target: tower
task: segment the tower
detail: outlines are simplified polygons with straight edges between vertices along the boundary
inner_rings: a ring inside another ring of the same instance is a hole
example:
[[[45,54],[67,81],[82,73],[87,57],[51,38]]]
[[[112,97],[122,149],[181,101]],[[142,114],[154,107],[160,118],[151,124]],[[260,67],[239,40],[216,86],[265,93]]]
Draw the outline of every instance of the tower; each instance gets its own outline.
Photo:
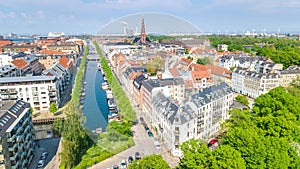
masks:
[[[145,30],[144,17],[142,19],[141,35],[140,43],[145,44],[146,42],[146,34]]]

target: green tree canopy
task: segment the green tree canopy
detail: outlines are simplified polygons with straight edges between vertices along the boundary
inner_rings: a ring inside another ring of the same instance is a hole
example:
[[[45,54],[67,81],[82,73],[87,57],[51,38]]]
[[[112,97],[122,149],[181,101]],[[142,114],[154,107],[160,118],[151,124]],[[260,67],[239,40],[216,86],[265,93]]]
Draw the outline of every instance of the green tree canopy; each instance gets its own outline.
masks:
[[[55,103],[53,101],[50,105],[49,111],[52,113],[55,113],[58,109]]]
[[[214,161],[215,165],[219,167],[219,168],[223,168],[242,169],[246,169],[246,164],[244,160],[241,156],[240,152],[228,145],[222,145],[213,151],[213,155],[216,160]]]
[[[241,95],[239,95],[235,98],[236,100],[236,101],[244,105],[248,106],[249,105],[249,101],[248,100],[245,96]]]
[[[154,155],[149,155],[144,157],[140,160],[135,160],[129,165],[129,169],[170,169],[170,167],[167,162],[163,159],[161,155],[152,154]]]

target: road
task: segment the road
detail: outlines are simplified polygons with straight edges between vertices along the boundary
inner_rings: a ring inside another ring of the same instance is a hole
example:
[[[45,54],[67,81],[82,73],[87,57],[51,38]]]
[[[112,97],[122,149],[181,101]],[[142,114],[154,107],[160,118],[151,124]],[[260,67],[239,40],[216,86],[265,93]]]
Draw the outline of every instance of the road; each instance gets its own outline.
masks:
[[[135,146],[132,147],[116,155],[97,164],[89,168],[92,169],[101,169],[112,168],[113,165],[120,165],[121,160],[127,160],[129,156],[133,156],[134,157],[135,152],[140,152],[142,158],[143,157],[152,154],[160,154],[162,150],[157,150],[154,145],[154,139],[153,137],[149,137],[142,124],[138,123],[131,128],[134,132],[134,136],[133,138],[135,142]]]

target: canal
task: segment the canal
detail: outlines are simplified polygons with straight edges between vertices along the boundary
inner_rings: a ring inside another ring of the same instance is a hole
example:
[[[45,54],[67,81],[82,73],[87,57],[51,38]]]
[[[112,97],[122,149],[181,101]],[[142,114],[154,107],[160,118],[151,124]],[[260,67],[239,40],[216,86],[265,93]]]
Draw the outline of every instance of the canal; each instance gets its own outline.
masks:
[[[107,118],[109,113],[108,108],[106,96],[106,92],[105,91],[101,89],[101,85],[104,81],[101,71],[98,71],[98,63],[100,62],[92,61],[87,61],[85,79],[86,85],[84,86],[86,95],[85,96],[85,100],[83,101],[84,105],[83,110],[83,114],[85,115],[86,119],[85,127],[92,130],[93,131],[97,128],[102,128],[102,132],[103,130],[104,132],[108,124],[108,120]]]

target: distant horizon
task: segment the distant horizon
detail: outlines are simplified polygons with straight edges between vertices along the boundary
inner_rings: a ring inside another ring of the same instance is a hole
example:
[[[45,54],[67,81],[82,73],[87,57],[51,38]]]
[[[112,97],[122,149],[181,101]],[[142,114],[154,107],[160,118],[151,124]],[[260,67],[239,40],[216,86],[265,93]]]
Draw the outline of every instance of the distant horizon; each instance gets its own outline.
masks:
[[[164,13],[182,18],[193,24],[204,32],[242,32],[246,30],[252,31],[254,29],[258,32],[263,32],[264,29],[267,32],[277,32],[278,29],[281,32],[300,32],[300,23],[298,21],[300,17],[300,0],[275,0],[213,0],[175,0],[150,0],[73,0],[73,1],[49,0],[42,1],[38,0],[32,0],[31,3],[21,0],[0,1],[0,23],[2,26],[0,29],[0,35],[7,35],[10,33],[27,34],[46,34],[49,32],[54,32],[61,31],[67,34],[95,34],[97,30],[114,20],[130,15],[138,13],[145,13],[149,12]]]

